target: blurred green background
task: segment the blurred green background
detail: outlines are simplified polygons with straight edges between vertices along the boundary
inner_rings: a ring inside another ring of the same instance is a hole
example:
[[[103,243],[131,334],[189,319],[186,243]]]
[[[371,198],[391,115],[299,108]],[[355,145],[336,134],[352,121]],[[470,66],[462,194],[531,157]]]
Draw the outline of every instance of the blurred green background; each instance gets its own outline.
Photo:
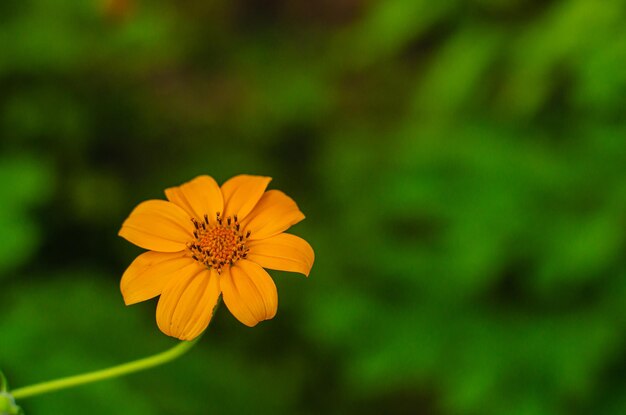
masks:
[[[0,3],[0,366],[13,387],[100,368],[163,350],[176,342],[159,332],[154,320],[155,300],[125,308],[117,285],[125,267],[142,251],[116,236],[123,219],[140,200],[163,197],[162,189],[208,173],[221,182],[238,173],[271,175],[274,187],[291,194],[308,218],[291,231],[312,242],[317,258],[310,278],[273,271],[280,297],[278,317],[249,330],[221,307],[200,344],[179,361],[144,373],[21,401],[27,414],[424,414],[428,415],[555,414],[626,414],[626,1],[571,0],[567,1],[287,0],[246,1],[26,0]]]

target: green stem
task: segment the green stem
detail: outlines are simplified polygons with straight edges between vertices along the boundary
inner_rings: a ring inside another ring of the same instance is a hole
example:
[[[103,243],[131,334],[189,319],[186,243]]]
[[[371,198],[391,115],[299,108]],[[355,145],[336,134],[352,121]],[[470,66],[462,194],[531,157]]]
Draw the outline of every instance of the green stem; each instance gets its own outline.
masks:
[[[40,383],[16,389],[9,393],[16,399],[20,399],[45,393],[61,389],[69,388],[106,379],[113,378],[154,367],[168,362],[177,358],[186,352],[199,340],[200,336],[191,341],[184,341],[179,343],[169,350],[144,358],[109,368],[88,373]]]

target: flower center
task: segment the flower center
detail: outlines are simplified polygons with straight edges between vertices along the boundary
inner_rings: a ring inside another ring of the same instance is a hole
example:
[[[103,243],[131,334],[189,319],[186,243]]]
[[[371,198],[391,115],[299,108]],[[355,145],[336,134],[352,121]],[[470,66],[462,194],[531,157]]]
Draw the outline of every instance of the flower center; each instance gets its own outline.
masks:
[[[187,248],[195,260],[203,264],[210,269],[214,269],[220,274],[224,266],[229,265],[233,265],[238,259],[246,258],[249,250],[245,245],[250,235],[249,230],[244,236],[241,232],[240,225],[238,221],[237,216],[222,218],[219,212],[216,215],[216,222],[210,224],[207,215],[200,221],[194,218],[191,219],[195,227],[194,234],[195,240],[187,244]]]

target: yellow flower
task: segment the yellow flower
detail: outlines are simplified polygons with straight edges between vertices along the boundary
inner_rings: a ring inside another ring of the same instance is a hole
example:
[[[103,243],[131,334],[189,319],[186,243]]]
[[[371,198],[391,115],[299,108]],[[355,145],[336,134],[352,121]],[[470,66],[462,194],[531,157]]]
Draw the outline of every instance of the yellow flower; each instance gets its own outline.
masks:
[[[191,340],[204,331],[209,323],[220,294],[231,313],[244,324],[251,327],[261,321],[273,318],[277,310],[277,292],[275,284],[264,268],[302,273],[308,276],[314,260],[314,252],[306,241],[284,231],[305,218],[293,200],[278,190],[265,190],[272,178],[262,176],[242,175],[231,178],[220,187],[213,178],[203,175],[177,187],[165,189],[167,200],[148,200],[138,205],[122,225],[119,235],[134,244],[149,250],[136,258],[122,276],[121,289],[125,303],[129,305],[160,296],[156,312],[157,325],[165,334],[184,340]]]

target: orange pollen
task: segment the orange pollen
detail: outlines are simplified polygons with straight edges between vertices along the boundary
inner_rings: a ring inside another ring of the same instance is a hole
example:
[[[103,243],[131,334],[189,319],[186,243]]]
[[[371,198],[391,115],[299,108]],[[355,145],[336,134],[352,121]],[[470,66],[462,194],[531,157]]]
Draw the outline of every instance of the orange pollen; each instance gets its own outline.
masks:
[[[250,236],[249,230],[245,235],[242,232],[237,216],[222,218],[218,211],[215,221],[209,222],[208,215],[204,215],[204,218],[200,221],[194,218],[191,219],[195,229],[193,233],[195,240],[187,244],[187,249],[195,260],[203,264],[210,269],[215,269],[219,274],[226,265],[232,266],[237,260],[246,258],[249,250],[246,243]]]

